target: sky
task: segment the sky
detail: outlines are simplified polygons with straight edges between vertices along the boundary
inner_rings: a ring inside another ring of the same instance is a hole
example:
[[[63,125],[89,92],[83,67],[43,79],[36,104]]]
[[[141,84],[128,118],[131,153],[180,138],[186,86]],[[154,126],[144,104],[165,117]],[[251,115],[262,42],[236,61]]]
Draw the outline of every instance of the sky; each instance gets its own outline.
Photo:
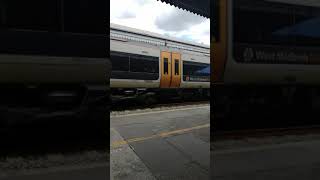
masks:
[[[122,25],[134,28],[152,32],[169,36],[188,41],[210,45],[210,19],[205,18],[203,17],[156,0],[110,0],[110,22],[116,24]]]

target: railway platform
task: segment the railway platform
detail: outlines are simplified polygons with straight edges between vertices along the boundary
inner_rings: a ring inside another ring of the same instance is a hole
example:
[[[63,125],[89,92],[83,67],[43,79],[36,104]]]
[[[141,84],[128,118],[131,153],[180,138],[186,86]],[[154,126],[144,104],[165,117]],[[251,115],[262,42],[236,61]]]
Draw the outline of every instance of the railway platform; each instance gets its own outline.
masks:
[[[276,136],[242,139],[236,139],[217,142],[213,143],[213,147],[211,151],[211,161],[212,175],[214,179],[223,180],[232,180],[263,179],[284,180],[282,179],[299,180],[304,179],[313,180],[320,179],[320,158],[319,154],[320,150],[320,135],[314,134],[307,135],[298,135]]]
[[[111,179],[117,180],[135,179],[209,179],[210,159],[210,106],[207,104],[188,107],[175,108],[164,110],[132,113],[115,116],[111,116],[111,138],[110,165]]]

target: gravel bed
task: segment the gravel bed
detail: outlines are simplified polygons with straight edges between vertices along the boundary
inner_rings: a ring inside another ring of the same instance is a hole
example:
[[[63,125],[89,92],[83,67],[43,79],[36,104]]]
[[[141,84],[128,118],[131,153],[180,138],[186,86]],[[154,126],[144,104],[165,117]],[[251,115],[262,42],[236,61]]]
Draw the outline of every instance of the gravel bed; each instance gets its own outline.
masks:
[[[211,150],[223,150],[239,148],[257,147],[261,146],[272,145],[290,143],[306,141],[320,140],[320,134],[306,134],[304,135],[293,135],[273,136],[264,137],[250,138],[237,139],[229,140],[220,140],[211,142]]]
[[[115,111],[110,112],[110,117],[113,117],[125,115],[139,113],[151,112],[167,110],[180,109],[189,108],[193,108],[202,107],[208,105],[209,107],[210,103],[200,103],[202,104],[187,105],[183,105],[167,106],[163,106],[151,108],[137,109],[133,110]]]
[[[0,175],[2,176],[10,174],[14,174],[19,172],[23,172],[31,170],[55,168],[63,166],[70,166],[87,165],[95,163],[105,163],[109,161],[109,155],[107,152],[97,151],[92,150],[92,151],[81,152],[73,153],[62,153],[50,154],[34,156],[28,156],[22,157],[24,156],[14,157],[0,157]]]

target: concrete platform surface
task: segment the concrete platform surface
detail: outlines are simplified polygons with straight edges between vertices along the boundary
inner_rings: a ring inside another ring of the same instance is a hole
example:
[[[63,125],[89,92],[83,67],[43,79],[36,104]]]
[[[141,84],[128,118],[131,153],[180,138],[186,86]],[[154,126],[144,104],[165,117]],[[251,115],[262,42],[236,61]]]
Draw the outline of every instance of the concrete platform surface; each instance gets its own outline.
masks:
[[[313,180],[320,180],[320,140],[313,140],[311,141],[303,141],[291,143],[268,145],[257,147],[230,149],[226,150],[212,151],[211,154],[212,175],[214,179],[225,180],[247,180],[251,179],[264,180],[270,179],[275,180],[306,180],[304,179]]]
[[[126,179],[144,173],[148,174],[143,178],[150,179],[191,179],[199,179],[204,180],[209,179],[210,159],[210,105],[206,105],[199,107],[164,111],[125,115],[111,118],[111,128],[120,135],[123,140],[117,140],[113,137],[117,133],[111,134],[111,151],[110,158],[112,163],[110,168],[111,176],[115,179]],[[122,152],[116,151],[119,147],[126,150]],[[147,172],[141,165],[141,161],[148,170]],[[130,146],[131,152],[126,148]],[[148,176],[150,171],[152,177]]]

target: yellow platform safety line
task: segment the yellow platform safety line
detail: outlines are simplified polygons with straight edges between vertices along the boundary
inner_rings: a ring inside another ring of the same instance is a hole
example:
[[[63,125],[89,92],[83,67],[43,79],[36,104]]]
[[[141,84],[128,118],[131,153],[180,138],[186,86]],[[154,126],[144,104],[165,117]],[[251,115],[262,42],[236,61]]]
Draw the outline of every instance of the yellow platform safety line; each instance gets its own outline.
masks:
[[[210,124],[205,124],[203,125],[197,126],[189,128],[175,130],[173,131],[165,132],[157,134],[150,136],[134,138],[125,140],[117,141],[116,141],[111,144],[111,148],[115,148],[134,142],[138,142],[147,140],[162,137],[160,138],[172,136],[174,135],[186,133],[194,130],[201,129],[205,128],[210,127]]]

